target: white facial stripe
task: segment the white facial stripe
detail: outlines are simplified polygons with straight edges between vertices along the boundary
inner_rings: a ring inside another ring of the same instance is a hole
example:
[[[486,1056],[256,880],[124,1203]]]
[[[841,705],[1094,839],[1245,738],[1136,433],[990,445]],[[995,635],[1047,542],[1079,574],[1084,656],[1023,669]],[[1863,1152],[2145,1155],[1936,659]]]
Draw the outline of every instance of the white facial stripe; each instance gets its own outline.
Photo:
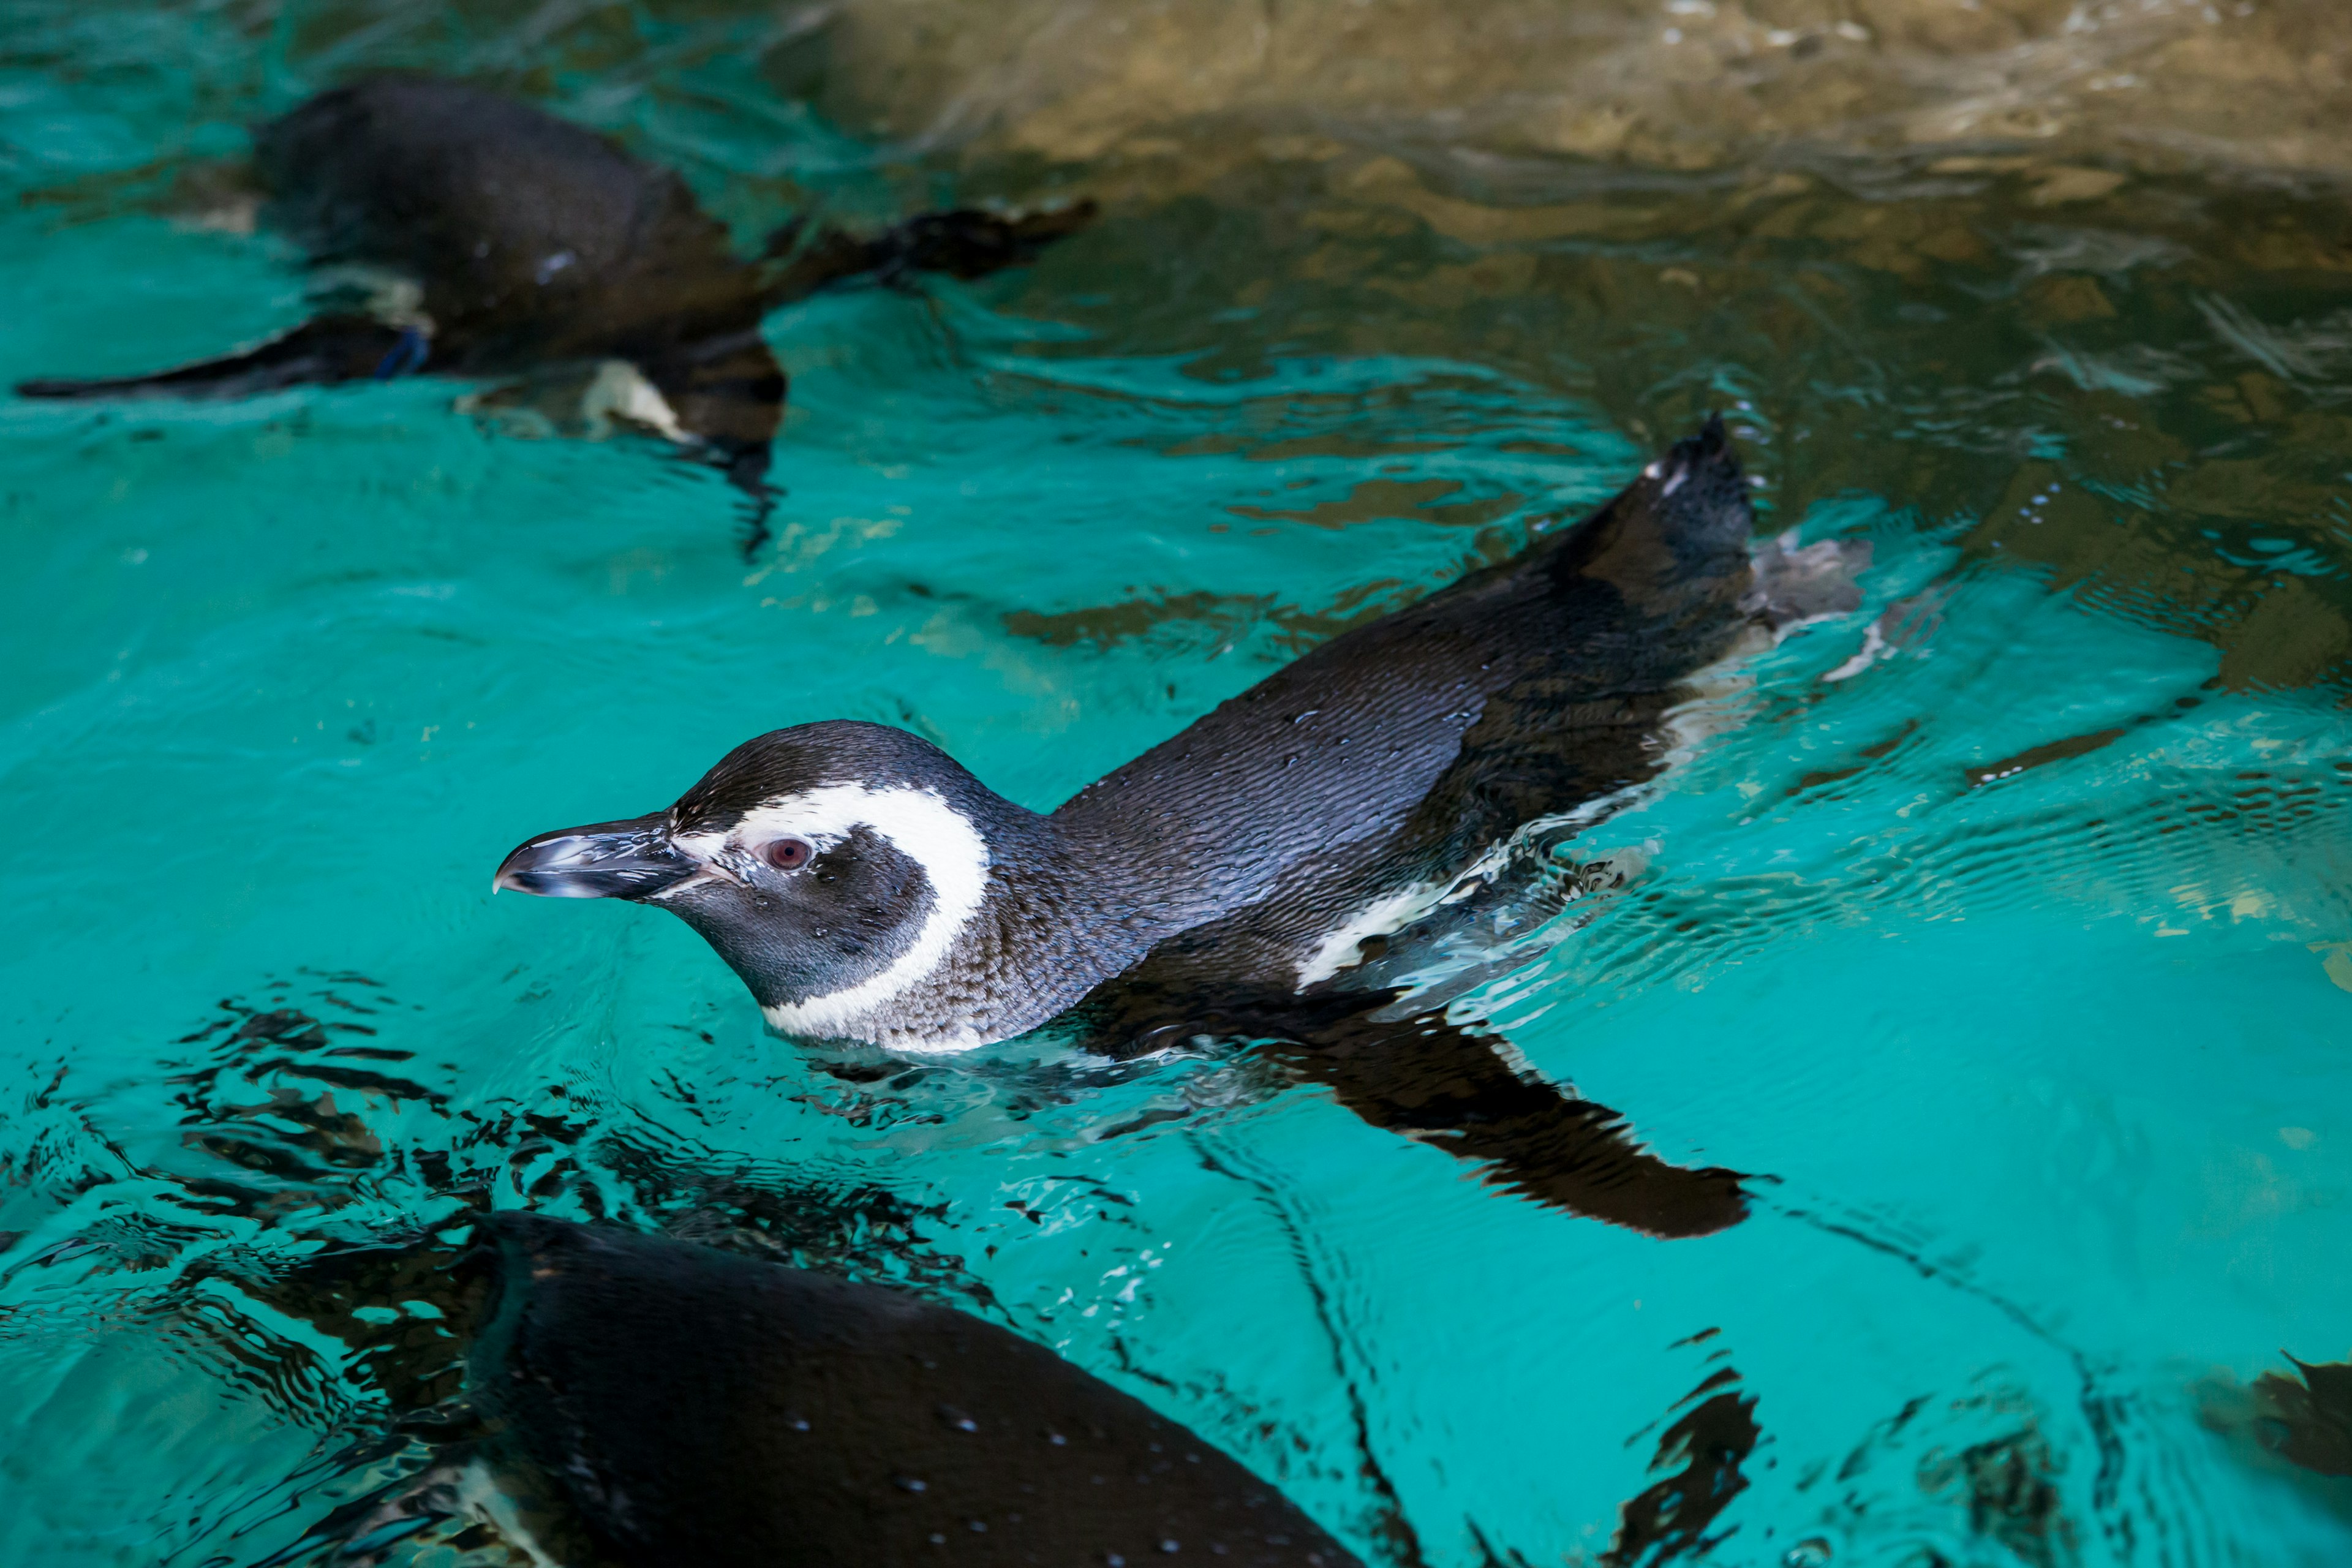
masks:
[[[991,859],[987,844],[970,820],[934,792],[902,785],[877,790],[852,783],[820,787],[767,802],[750,812],[727,834],[680,835],[674,843],[708,864],[728,846],[751,847],[785,835],[803,837],[822,850],[838,844],[862,825],[922,867],[933,894],[932,909],[907,950],[882,972],[843,990],[762,1009],[770,1023],[783,1032],[816,1036],[871,1036],[870,1016],[934,973],[984,900]],[[982,1043],[975,1037],[929,1043],[928,1048],[953,1050]]]

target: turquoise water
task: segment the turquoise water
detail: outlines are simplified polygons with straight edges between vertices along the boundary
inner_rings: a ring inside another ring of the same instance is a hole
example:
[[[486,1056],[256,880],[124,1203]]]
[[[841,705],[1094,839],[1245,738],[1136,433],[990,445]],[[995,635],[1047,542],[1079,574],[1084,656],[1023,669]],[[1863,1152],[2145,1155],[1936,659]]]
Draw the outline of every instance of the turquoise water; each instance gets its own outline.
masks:
[[[327,1319],[293,1309],[280,1282],[320,1248],[405,1240],[481,1203],[661,1227],[917,1286],[1047,1342],[1270,1475],[1371,1562],[2330,1564],[2352,1554],[2352,1489],[2267,1453],[2254,1378],[2352,1351],[2352,870],[2346,315],[2340,221],[2324,193],[2145,178],[2098,205],[2047,211],[2010,177],[1894,163],[1640,179],[1570,164],[1399,186],[1266,159],[1124,205],[1027,274],[811,300],[768,323],[793,380],[775,540],[745,563],[732,492],[649,441],[530,440],[476,421],[429,380],[193,407],[0,405],[0,813],[12,824],[0,1049],[0,1561],[31,1563],[256,1563],[416,1456],[377,1447],[394,1340],[430,1339],[429,1289]],[[1864,607],[1755,660],[1651,801],[1585,835],[1577,854],[1639,852],[1646,870],[1475,1002],[1544,1070],[1626,1114],[1666,1157],[1765,1173],[1754,1217],[1719,1237],[1664,1244],[1518,1202],[1307,1089],[1266,1098],[1213,1058],[1104,1068],[1032,1041],[861,1083],[763,1031],[740,986],[686,928],[634,909],[489,897],[489,872],[529,833],[656,808],[746,735],[822,716],[906,724],[1023,804],[1045,808],[1358,614],[1399,602],[1614,489],[1661,440],[1717,404],[1735,411],[1771,528],[1873,542]],[[771,18],[595,9],[561,19],[11,5],[1,78],[0,376],[120,372],[204,354],[299,319],[302,281],[281,247],[173,216],[173,169],[238,151],[242,120],[367,64],[429,65],[512,83],[677,166],[747,234],[815,197],[854,216],[1117,173],[949,167],[842,136],[780,94]],[[1643,1543],[1620,1524],[1686,1466],[1675,1426],[1695,1408],[1754,1447],[1690,1467],[1725,1502]],[[1446,212],[1607,205],[1616,226],[1473,236]]]

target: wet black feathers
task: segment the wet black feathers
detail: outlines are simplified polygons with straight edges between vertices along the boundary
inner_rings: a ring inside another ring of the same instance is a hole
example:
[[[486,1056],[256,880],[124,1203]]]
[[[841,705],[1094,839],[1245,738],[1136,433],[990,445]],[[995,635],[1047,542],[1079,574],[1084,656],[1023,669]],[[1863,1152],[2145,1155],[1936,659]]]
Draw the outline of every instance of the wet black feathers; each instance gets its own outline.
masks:
[[[1205,1034],[1267,1041],[1267,1058],[1328,1088],[1364,1119],[1480,1163],[1493,1182],[1564,1209],[1664,1236],[1702,1236],[1746,1215],[1737,1172],[1675,1167],[1640,1150],[1621,1115],[1510,1069],[1486,1038],[1435,1014],[1412,1017],[1402,993],[1347,968],[1302,987],[1301,957],[1316,941],[1380,898],[1460,873],[1482,853],[1533,820],[1589,805],[1652,777],[1665,763],[1661,727],[1693,674],[1727,653],[1747,624],[1751,516],[1745,477],[1719,420],[1713,420],[1586,520],[1406,609],[1328,642],[1073,799],[1055,817],[1124,837],[1172,886],[1187,866],[1213,868],[1163,903],[1189,916],[1135,965],[1097,988],[1079,1011],[1098,1048],[1123,1055]]]
[[[999,1326],[900,1293],[656,1239],[506,1213],[488,1222],[503,1258],[495,1321],[475,1353],[472,1384],[541,1474],[561,1489],[605,1560],[623,1564],[736,1564],[1143,1563],[1175,1554],[1259,1568],[1343,1568],[1356,1561],[1296,1508],[1226,1456],[1127,1395]]]

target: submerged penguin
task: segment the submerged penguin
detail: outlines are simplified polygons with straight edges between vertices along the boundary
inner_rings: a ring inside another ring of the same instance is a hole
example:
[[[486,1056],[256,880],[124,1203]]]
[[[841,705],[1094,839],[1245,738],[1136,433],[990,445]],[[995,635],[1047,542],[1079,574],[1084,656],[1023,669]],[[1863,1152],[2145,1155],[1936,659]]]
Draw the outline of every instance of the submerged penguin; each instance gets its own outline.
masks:
[[[1066,1014],[1095,1049],[1125,1055],[1204,1036],[1269,1040],[1271,1059],[1330,1089],[1365,1119],[1485,1164],[1491,1179],[1558,1206],[1662,1235],[1703,1235],[1745,1216],[1738,1173],[1675,1168],[1637,1149],[1618,1115],[1517,1070],[1415,983],[1418,965],[1486,920],[1534,910],[1559,869],[1543,844],[1622,803],[1665,764],[1670,711],[1692,694],[1692,679],[1767,630],[1859,601],[1833,546],[1750,555],[1748,486],[1719,420],[1711,420],[1591,516],[1412,605],[1324,644],[1044,816],[1006,802],[927,741],[882,725],[831,721],[777,731],[740,745],[666,811],[533,837],[506,858],[494,885],[548,896],[622,898],[669,910],[695,927],[744,981],[777,1030],[921,1052],[955,1051],[1008,1038]]]
[[[487,1529],[538,1563],[568,1568],[775,1567],[791,1564],[1140,1564],[1171,1556],[1259,1568],[1350,1568],[1358,1561],[1271,1487],[1187,1430],[1045,1349],[988,1321],[901,1293],[663,1239],[509,1212],[483,1217],[491,1276],[460,1399],[404,1423],[442,1447],[428,1471],[345,1506],[277,1561],[312,1561],[323,1542],[340,1542],[334,1562],[362,1561],[440,1521],[477,1521],[454,1545],[481,1545]]]
[[[737,257],[723,226],[702,211],[678,174],[637,159],[604,136],[476,87],[428,78],[385,77],[320,93],[256,132],[255,173],[267,196],[259,217],[299,244],[333,288],[311,320],[248,351],[158,373],[94,380],[35,379],[16,389],[33,398],[233,397],[284,388],[427,374],[478,379],[579,366],[587,388],[581,414],[593,425],[623,417],[705,454],[758,502],[786,394],[786,378],[760,331],[764,313],[842,278],[938,269],[969,279],[1019,262],[1092,217],[1091,203],[1013,219],[969,209],[923,215],[867,241],[796,223],[777,231],[756,261]]]

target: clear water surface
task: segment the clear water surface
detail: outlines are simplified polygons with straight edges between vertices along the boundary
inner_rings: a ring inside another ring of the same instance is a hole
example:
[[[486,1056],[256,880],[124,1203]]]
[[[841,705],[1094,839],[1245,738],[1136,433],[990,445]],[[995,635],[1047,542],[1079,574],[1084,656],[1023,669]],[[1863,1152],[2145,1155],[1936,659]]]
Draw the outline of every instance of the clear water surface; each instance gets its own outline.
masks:
[[[2328,192],[2176,174],[2059,202],[2030,159],[1822,161],[1669,176],[1349,142],[1305,151],[1243,145],[1014,277],[822,298],[768,324],[793,378],[777,538],[746,564],[730,492],[648,440],[536,440],[478,422],[433,381],[134,410],[0,402],[0,817],[11,825],[0,942],[0,1562],[257,1563],[415,1456],[378,1448],[389,1342],[431,1331],[428,1303],[305,1315],[271,1286],[320,1248],[408,1237],[483,1203],[664,1228],[915,1286],[1045,1341],[1274,1477],[1372,1562],[2321,1565],[2352,1556],[2352,1490],[2284,1460],[2255,1378],[2352,1351],[2351,664],[2352,247]],[[1718,405],[1735,413],[1770,528],[1874,543],[1866,607],[1762,657],[1654,800],[1588,834],[1578,854],[1640,849],[1648,869],[1475,1002],[1546,1071],[1627,1112],[1664,1154],[1766,1173],[1756,1215],[1717,1237],[1664,1244],[1519,1202],[1309,1090],[1253,1096],[1208,1058],[1106,1069],[1034,1041],[856,1084],[776,1038],[698,939],[644,910],[489,897],[499,856],[530,831],[655,808],[751,732],[831,715],[916,728],[1014,799],[1043,809],[1355,616],[1400,602],[1613,490],[1656,445]],[[186,219],[184,168],[239,151],[244,121],[364,66],[420,64],[513,86],[681,168],[747,234],[810,199],[858,217],[937,200],[1116,184],[1118,169],[961,168],[852,140],[794,107],[772,63],[792,24],[763,12],[11,4],[0,9],[0,375],[132,370],[207,353],[299,319],[302,281],[282,247]],[[1645,1497],[1680,1527],[1621,1535]]]

